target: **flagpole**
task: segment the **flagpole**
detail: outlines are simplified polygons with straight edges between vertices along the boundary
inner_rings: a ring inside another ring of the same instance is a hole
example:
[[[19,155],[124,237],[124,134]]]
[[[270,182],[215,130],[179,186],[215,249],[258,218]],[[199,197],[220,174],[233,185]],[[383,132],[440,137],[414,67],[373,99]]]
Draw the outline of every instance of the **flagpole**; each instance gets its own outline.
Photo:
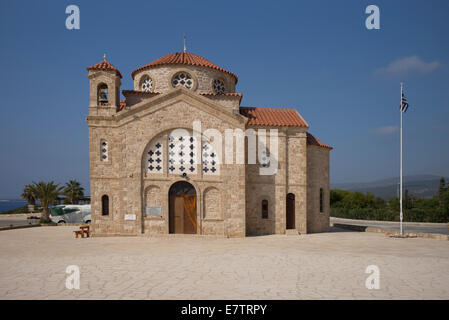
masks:
[[[403,88],[403,84],[401,81],[400,110],[400,235],[403,236],[403,206],[402,202],[403,198],[403,189],[402,168],[402,156],[403,158],[402,151],[402,143],[403,145],[402,138],[402,117],[403,113],[402,108],[402,100]]]

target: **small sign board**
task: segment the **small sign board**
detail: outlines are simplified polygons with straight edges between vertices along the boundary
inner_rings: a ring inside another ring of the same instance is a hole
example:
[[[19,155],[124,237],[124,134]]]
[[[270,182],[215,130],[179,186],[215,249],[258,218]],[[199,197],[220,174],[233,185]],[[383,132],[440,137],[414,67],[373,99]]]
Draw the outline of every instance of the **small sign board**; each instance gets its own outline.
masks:
[[[162,208],[159,206],[147,206],[146,209],[146,214],[147,216],[154,215],[161,215]]]
[[[129,220],[133,221],[136,220],[136,215],[134,214],[125,214],[125,220]]]

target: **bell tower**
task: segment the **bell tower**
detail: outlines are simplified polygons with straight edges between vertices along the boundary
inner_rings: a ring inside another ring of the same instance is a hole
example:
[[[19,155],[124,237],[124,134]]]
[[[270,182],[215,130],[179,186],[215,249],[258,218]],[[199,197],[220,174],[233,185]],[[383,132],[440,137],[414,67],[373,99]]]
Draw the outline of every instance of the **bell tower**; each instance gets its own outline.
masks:
[[[89,110],[89,115],[113,115],[120,109],[120,89],[122,76],[117,68],[114,67],[111,63],[106,60],[106,55],[105,53],[103,61],[87,68],[88,72],[88,76],[90,83]]]

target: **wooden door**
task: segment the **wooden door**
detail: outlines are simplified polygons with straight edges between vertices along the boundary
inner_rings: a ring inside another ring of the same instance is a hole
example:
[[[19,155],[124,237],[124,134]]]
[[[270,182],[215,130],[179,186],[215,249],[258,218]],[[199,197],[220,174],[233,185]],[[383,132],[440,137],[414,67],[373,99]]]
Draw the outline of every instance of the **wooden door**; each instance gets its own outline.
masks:
[[[175,205],[176,195],[170,195],[169,198],[169,233],[175,233]]]
[[[170,210],[169,215],[169,233],[184,233],[184,208],[183,197],[178,195],[170,195],[169,200],[170,200],[170,204],[169,206]]]
[[[184,233],[184,217],[185,219],[184,210],[183,200],[182,196],[176,196],[175,199],[174,208],[175,212],[174,216],[175,232],[173,233]]]
[[[196,234],[197,232],[196,200],[196,195],[170,195],[169,200],[170,201],[169,208],[170,208],[169,215],[169,233],[188,234]]]
[[[289,194],[287,195],[286,204],[286,229],[295,229],[295,197],[293,194]]]
[[[183,195],[184,219],[184,233],[187,234],[196,234],[197,232],[197,225],[196,204],[196,195]]]

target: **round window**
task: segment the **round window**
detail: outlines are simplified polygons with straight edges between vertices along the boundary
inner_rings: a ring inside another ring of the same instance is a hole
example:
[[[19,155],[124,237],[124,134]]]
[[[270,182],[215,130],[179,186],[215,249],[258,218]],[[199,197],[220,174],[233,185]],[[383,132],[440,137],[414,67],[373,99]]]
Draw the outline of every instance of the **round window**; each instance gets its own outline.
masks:
[[[222,94],[226,92],[225,86],[223,81],[219,79],[214,79],[213,84],[213,89],[216,94]]]
[[[183,87],[187,89],[192,89],[194,83],[192,77],[187,73],[182,72],[175,75],[172,80],[172,84],[174,88]]]
[[[152,89],[153,83],[152,79],[148,76],[147,76],[143,79],[141,87],[142,91],[146,92],[150,92]]]

